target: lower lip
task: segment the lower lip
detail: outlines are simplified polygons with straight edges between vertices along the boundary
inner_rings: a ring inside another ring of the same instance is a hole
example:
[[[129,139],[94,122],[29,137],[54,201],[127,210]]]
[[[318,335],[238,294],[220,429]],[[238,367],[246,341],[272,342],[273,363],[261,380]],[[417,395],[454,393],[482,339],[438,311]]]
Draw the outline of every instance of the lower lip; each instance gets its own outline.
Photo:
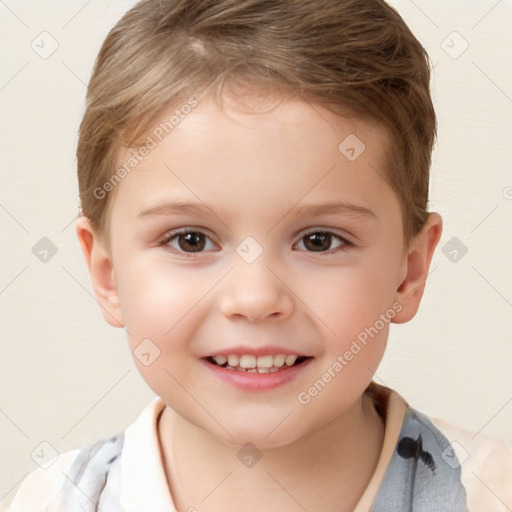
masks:
[[[267,373],[261,373],[247,372],[227,369],[209,362],[203,358],[202,361],[211,372],[217,377],[223,380],[234,387],[247,391],[259,392],[271,390],[282,386],[291,381],[302,373],[314,358],[310,357],[298,365],[277,372]]]

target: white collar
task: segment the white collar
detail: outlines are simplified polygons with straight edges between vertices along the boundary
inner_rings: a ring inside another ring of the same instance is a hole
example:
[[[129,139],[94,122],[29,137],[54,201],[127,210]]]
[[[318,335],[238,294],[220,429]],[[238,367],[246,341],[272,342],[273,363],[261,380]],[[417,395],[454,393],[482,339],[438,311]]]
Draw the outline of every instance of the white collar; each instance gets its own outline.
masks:
[[[121,456],[122,486],[120,500],[126,512],[175,512],[176,510],[172,501],[165,473],[158,433],[158,418],[167,405],[157,396],[142,412],[135,422],[126,429],[123,451]]]

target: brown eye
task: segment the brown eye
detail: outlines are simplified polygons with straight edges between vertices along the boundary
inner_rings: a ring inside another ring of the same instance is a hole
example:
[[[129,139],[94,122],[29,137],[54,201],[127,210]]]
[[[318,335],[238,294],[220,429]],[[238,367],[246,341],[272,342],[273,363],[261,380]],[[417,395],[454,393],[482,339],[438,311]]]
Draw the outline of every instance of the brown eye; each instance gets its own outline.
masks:
[[[168,235],[161,243],[161,245],[165,245],[171,247],[175,252],[182,253],[198,253],[210,250],[215,250],[216,246],[208,236],[201,232],[191,231],[183,231],[179,232],[175,232]]]
[[[324,252],[336,249],[346,245],[351,245],[341,237],[331,232],[318,231],[316,232],[312,232],[306,235],[299,241],[298,246],[299,249],[311,252]]]
[[[317,252],[329,250],[332,242],[332,235],[325,233],[319,233],[310,234],[304,237],[304,245],[308,250]]]
[[[189,233],[181,234],[177,236],[179,248],[186,252],[198,252],[203,251],[206,244],[206,238],[203,234],[194,232]]]

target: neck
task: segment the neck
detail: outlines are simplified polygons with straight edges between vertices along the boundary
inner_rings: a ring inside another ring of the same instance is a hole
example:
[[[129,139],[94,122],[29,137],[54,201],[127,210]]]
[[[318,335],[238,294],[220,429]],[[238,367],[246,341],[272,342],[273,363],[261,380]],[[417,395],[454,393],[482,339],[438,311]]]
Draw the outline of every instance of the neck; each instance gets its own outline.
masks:
[[[352,511],[362,495],[375,469],[381,451],[384,434],[384,424],[374,407],[371,398],[364,395],[351,408],[330,422],[287,445],[263,451],[261,459],[254,465],[244,466],[237,457],[241,448],[229,445],[183,419],[168,407],[164,409],[159,422],[159,431],[166,474],[173,500],[179,512],[197,509],[202,512],[207,512],[243,510],[248,512],[264,510],[268,511],[297,510]]]

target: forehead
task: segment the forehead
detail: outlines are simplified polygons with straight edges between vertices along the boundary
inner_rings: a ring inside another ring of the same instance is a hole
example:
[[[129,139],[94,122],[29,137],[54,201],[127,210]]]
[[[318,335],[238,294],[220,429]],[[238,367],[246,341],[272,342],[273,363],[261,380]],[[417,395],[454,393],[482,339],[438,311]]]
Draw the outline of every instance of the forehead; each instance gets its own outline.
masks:
[[[363,202],[368,208],[377,207],[384,199],[393,200],[394,193],[387,184],[385,176],[389,141],[387,132],[377,123],[354,116],[347,118],[339,116],[321,106],[292,97],[278,97],[242,102],[228,96],[223,98],[222,108],[211,98],[205,97],[191,109],[173,109],[166,111],[148,132],[144,152],[137,148],[124,152],[121,156],[121,163],[137,157],[137,164],[117,186],[113,210],[124,215],[138,215],[141,211],[170,198],[214,203],[228,215],[237,215],[237,208],[250,208],[262,214],[274,204],[285,210],[303,202],[336,201],[342,194],[344,201]]]

